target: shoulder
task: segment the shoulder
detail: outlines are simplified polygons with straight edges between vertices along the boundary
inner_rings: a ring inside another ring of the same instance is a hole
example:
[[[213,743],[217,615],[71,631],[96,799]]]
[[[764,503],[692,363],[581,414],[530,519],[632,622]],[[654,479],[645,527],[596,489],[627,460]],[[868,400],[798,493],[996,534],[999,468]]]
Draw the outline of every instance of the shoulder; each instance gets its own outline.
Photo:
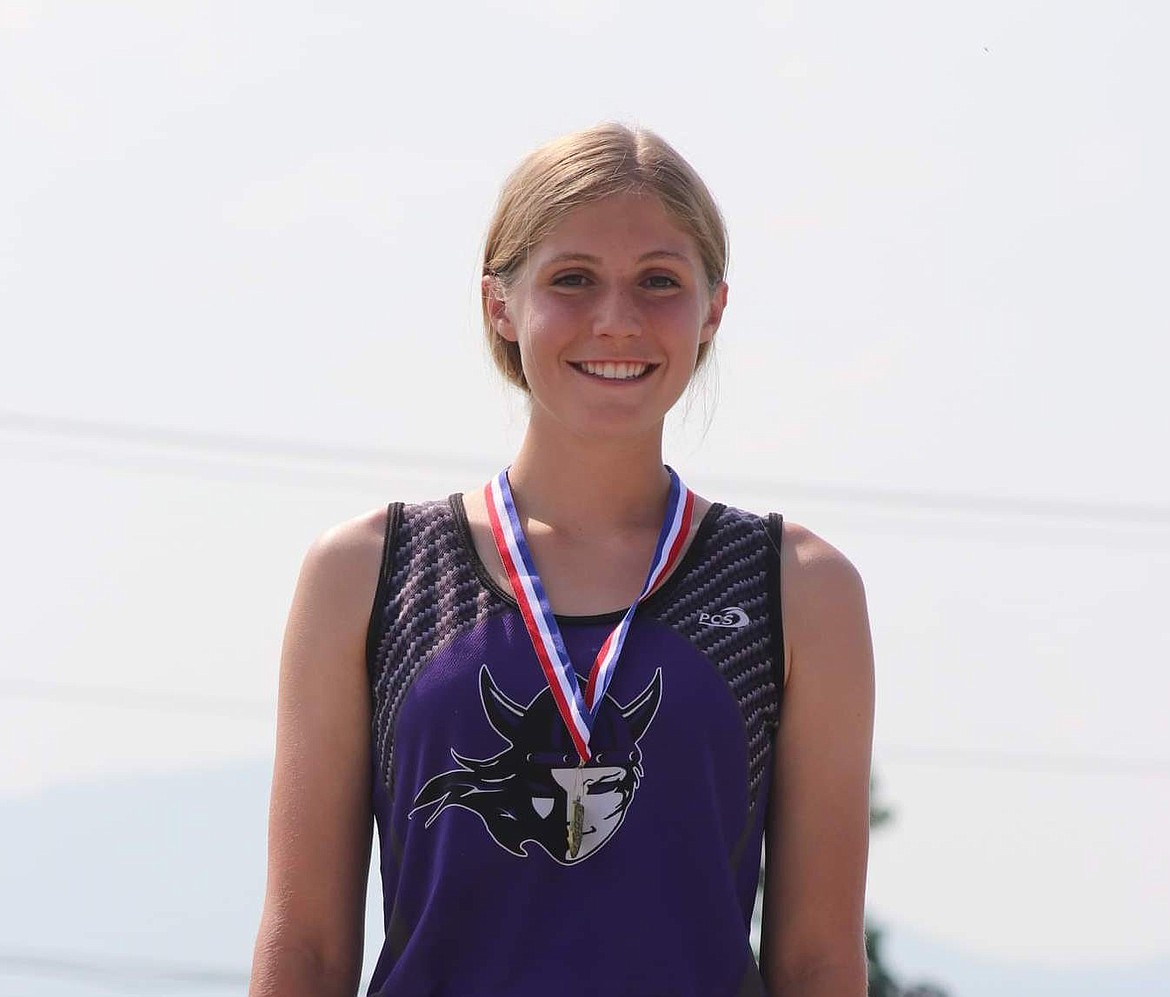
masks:
[[[312,541],[307,555],[322,571],[341,576],[368,563],[372,558],[380,563],[388,516],[388,507],[379,507],[328,527]]]
[[[825,642],[827,634],[869,631],[864,584],[858,568],[843,552],[807,527],[784,519],[781,549],[781,608],[785,638],[785,672],[787,681],[794,662],[804,650],[806,659],[810,649]],[[859,659],[854,655],[847,660],[855,662]]]
[[[313,539],[304,557],[298,587],[306,590],[314,602],[340,615],[339,619],[351,619],[357,622],[370,611],[381,568],[388,514],[387,507],[379,507],[328,527]]]
[[[818,602],[828,599],[832,600],[843,595],[855,595],[864,590],[860,573],[851,560],[840,550],[808,528],[796,523],[784,520],[781,562],[787,580],[793,583],[793,597]]]

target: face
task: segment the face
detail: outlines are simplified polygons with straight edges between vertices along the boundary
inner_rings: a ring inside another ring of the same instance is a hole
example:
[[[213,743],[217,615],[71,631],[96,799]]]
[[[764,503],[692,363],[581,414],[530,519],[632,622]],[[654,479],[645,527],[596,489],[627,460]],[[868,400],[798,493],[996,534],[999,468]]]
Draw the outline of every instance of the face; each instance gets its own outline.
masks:
[[[621,193],[570,212],[534,249],[518,280],[502,295],[485,279],[489,311],[496,333],[518,344],[532,400],[532,419],[551,420],[574,434],[606,436],[660,432],[665,414],[683,393],[693,373],[700,343],[710,342],[718,327],[728,291],[725,282],[710,291],[696,241],[672,220],[656,196]]]

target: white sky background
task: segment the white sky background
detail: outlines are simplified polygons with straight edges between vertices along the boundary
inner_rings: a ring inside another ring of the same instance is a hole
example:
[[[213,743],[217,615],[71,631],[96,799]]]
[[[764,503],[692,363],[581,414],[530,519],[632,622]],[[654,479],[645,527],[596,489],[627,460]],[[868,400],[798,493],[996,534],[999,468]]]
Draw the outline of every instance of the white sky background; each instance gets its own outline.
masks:
[[[560,133],[613,117],[654,127],[691,159],[720,199],[732,236],[731,302],[719,338],[718,403],[704,439],[702,403],[671,431],[668,457],[700,493],[761,511],[775,507],[845,550],[866,577],[879,669],[877,769],[897,821],[874,836],[868,901],[877,915],[985,955],[1075,965],[1120,964],[1170,953],[1168,654],[1170,475],[1165,464],[1170,143],[1164,122],[1170,11],[1159,3],[618,4],[554,2],[401,7],[376,4],[0,4],[0,471],[4,476],[0,638],[0,796],[34,795],[56,785],[270,758],[279,637],[299,562],[310,539],[330,524],[392,499],[434,498],[477,485],[511,456],[524,418],[485,364],[474,288],[478,249],[501,179],[526,150]],[[413,455],[413,468],[357,454],[342,465],[292,455],[46,432],[24,415]],[[1056,502],[1049,514],[946,512],[864,500],[873,490]]]

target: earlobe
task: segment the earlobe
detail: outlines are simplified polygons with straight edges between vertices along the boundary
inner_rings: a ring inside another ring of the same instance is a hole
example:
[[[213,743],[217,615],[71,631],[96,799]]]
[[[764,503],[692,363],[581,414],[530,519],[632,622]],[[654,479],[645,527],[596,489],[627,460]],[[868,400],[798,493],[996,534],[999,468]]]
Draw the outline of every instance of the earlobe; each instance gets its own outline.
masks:
[[[494,331],[505,340],[512,342],[518,341],[508,311],[507,304],[499,278],[491,275],[484,275],[481,282],[481,291],[486,311]]]
[[[707,315],[700,334],[700,342],[705,343],[710,342],[714,337],[720,325],[723,312],[727,304],[728,286],[725,281],[721,281],[712,292]]]
[[[498,317],[493,318],[493,322],[496,333],[502,338],[510,342],[517,342],[518,338],[515,332],[514,328],[505,308],[501,307]]]

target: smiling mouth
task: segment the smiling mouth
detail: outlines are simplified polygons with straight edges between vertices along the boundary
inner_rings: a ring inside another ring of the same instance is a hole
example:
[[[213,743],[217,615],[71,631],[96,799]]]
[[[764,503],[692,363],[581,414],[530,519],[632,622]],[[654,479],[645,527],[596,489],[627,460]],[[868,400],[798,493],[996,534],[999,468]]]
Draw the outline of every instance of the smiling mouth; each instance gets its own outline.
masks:
[[[599,379],[614,381],[633,381],[643,379],[655,370],[658,365],[645,362],[612,362],[608,361],[602,362],[581,361],[569,363],[573,368],[586,375]]]

